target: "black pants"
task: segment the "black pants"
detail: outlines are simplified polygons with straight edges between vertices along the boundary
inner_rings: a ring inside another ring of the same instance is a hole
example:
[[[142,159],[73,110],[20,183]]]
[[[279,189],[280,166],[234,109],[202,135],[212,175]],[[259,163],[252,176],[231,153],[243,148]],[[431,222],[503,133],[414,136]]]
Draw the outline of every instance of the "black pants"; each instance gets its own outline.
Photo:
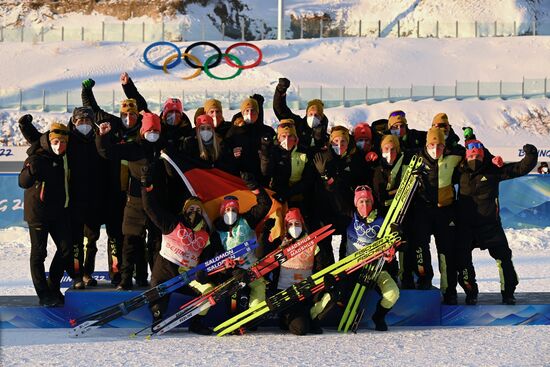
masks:
[[[138,279],[141,281],[147,279],[146,269],[147,265],[145,258],[145,239],[143,236],[129,235],[125,235],[122,252],[122,259],[123,259],[121,271],[121,283],[129,287],[132,283],[132,279],[134,272],[134,268],[141,278]]]
[[[98,211],[88,206],[78,206],[76,205],[70,208],[71,218],[71,240],[73,248],[74,264],[74,271],[76,276],[80,278],[84,275],[92,275],[95,265],[95,258],[97,251],[97,247],[96,243],[99,237],[99,225]],[[84,228],[91,228],[95,231],[86,230]],[[86,231],[86,239],[84,241]]]
[[[29,226],[29,230],[31,242],[30,267],[33,284],[38,297],[42,298],[54,292],[59,291],[62,277],[65,270],[73,279],[75,276],[73,265],[73,258],[72,247],[70,243],[70,227],[67,219],[50,222],[40,226]],[[57,249],[52,260],[49,271],[49,285],[46,279],[44,262],[47,256],[47,244],[48,234],[52,237]]]
[[[414,261],[414,271],[418,278],[418,282],[429,284],[433,278],[434,274],[431,263],[430,244],[431,234],[435,237],[436,246],[439,259],[439,268],[441,275],[441,290],[444,294],[451,281],[451,288],[456,288],[456,266],[452,255],[453,242],[456,236],[456,220],[453,206],[441,207],[428,207],[419,203],[415,203],[416,205],[412,209],[410,239],[404,258],[405,262]],[[410,265],[404,265],[405,269],[410,268]]]
[[[151,282],[151,287],[154,287],[179,275],[179,266],[167,260],[161,256],[158,256],[155,261],[152,273]],[[157,317],[161,318],[166,312],[171,294],[168,294],[158,300],[150,303],[150,308],[153,314],[157,313]],[[186,286],[177,290],[179,293],[195,297],[201,294],[188,286]]]
[[[279,314],[280,322],[280,328],[284,330],[289,330],[292,334],[297,335],[306,335],[310,330],[312,321],[310,314],[310,309],[313,305],[312,300],[307,300],[302,302],[299,302],[290,307]]]

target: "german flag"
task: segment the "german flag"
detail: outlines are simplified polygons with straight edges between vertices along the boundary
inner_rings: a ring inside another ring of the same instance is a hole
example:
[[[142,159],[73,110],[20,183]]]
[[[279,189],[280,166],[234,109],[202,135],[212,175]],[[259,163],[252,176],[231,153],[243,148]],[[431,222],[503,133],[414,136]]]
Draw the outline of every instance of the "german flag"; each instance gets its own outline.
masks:
[[[246,212],[256,204],[256,197],[246,186],[243,180],[239,177],[230,174],[215,168],[210,169],[196,168],[191,168],[185,169],[182,164],[178,164],[163,151],[161,157],[171,164],[181,177],[190,193],[200,198],[204,205],[207,213],[207,220],[210,226],[219,215],[219,207],[225,196],[231,195],[239,198],[239,209],[241,213]],[[271,232],[270,240],[277,238],[283,233],[284,227],[284,215],[287,209],[286,206],[277,201],[273,197],[273,191],[266,189],[272,200],[272,205],[264,220],[260,223],[256,229],[256,233],[259,235],[266,219],[271,218],[275,219],[276,223]]]

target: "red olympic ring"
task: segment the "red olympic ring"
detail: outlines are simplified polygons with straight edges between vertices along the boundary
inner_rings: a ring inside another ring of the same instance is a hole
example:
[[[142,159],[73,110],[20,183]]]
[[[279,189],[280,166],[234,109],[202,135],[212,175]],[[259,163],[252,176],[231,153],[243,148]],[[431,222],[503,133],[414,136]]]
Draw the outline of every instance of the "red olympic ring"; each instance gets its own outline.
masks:
[[[246,42],[239,42],[229,46],[226,50],[224,54],[229,54],[232,49],[239,47],[250,47],[258,53],[258,59],[253,63],[249,65],[244,65],[240,66],[235,63],[226,55],[224,58],[227,64],[233,67],[241,69],[248,69],[253,68],[259,65],[263,58],[263,54],[259,47],[253,44]]]

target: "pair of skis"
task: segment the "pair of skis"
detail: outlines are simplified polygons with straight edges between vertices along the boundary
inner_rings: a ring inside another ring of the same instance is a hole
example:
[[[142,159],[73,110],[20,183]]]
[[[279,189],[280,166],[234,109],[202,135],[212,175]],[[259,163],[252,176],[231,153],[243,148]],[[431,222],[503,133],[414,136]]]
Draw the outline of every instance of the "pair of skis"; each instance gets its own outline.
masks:
[[[338,327],[338,331],[343,332],[347,332],[350,330],[355,333],[358,328],[365,311],[365,307],[364,296],[366,291],[374,287],[376,280],[383,268],[385,261],[382,257],[375,266],[370,264],[364,267],[355,286],[345,309]],[[412,158],[407,168],[403,173],[400,184],[377,236],[377,238],[381,238],[390,231],[390,223],[402,224],[406,213],[418,185],[418,171],[422,165],[422,158],[415,155]]]
[[[219,301],[243,288],[248,284],[266,275],[275,269],[281,264],[316,245],[318,242],[331,235],[334,231],[329,224],[299,240],[284,247],[280,247],[264,257],[253,265],[248,269],[244,269],[239,273],[223,283],[217,286],[211,291],[196,298],[181,306],[179,311],[169,317],[150,326],[152,332],[145,338],[149,339],[154,336],[159,336],[169,331],[218,303]],[[149,326],[131,335],[135,336],[150,328]]]
[[[100,327],[145,305],[155,301],[168,294],[188,284],[192,281],[196,279],[197,272],[202,271],[207,273],[211,273],[224,266],[226,259],[236,259],[241,258],[258,247],[260,245],[255,241],[247,241],[195,267],[128,300],[99,310],[92,313],[75,319],[71,319],[70,323],[73,328],[69,332],[69,336],[76,337],[80,336],[92,330]]]

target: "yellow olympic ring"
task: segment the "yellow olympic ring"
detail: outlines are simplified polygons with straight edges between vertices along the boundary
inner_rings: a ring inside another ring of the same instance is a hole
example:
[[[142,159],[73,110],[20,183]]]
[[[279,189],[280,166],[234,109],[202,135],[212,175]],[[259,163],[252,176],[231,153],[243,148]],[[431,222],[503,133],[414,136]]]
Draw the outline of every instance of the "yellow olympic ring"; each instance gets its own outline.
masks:
[[[162,69],[163,69],[164,73],[169,74],[171,73],[167,70],[167,65],[173,60],[179,57],[180,55],[178,54],[174,54],[170,56],[164,61]],[[198,65],[202,67],[202,64],[200,60],[195,56],[189,53],[184,53],[182,54],[181,54],[181,58],[185,58],[186,56]],[[182,79],[187,80],[193,79],[194,78],[201,74],[202,70],[203,69],[199,68],[191,75],[186,77],[182,77]]]

